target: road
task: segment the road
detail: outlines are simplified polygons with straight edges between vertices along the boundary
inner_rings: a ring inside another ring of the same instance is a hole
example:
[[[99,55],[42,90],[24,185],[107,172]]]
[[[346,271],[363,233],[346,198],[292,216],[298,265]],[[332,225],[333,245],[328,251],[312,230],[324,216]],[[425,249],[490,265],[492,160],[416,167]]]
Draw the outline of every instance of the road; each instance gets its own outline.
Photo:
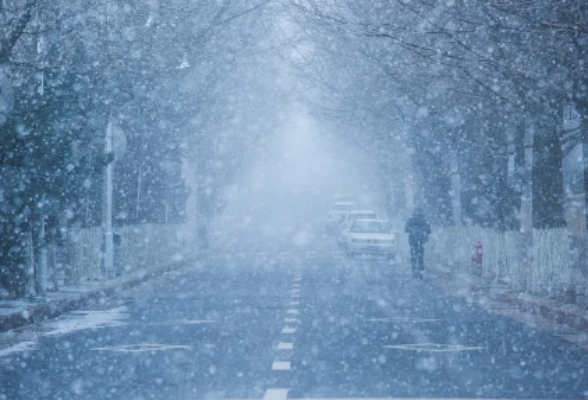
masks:
[[[444,294],[427,281],[414,281],[404,263],[362,259],[348,261],[336,248],[326,244],[312,248],[231,249],[158,279],[119,296],[50,322],[12,332],[16,346],[0,351],[0,399],[150,399],[173,400],[200,399],[383,398],[401,397],[464,398],[588,398],[588,354],[568,342],[505,317],[491,314],[461,299]]]

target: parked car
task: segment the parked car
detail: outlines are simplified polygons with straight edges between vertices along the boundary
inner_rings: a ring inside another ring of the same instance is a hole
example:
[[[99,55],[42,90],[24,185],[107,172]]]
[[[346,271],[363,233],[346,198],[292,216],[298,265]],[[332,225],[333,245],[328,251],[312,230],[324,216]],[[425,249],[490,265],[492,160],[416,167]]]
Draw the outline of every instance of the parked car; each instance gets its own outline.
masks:
[[[327,222],[326,226],[327,232],[332,233],[336,233],[338,227],[347,213],[351,211],[357,210],[358,206],[355,202],[336,202],[332,204],[327,217]]]
[[[378,216],[376,212],[372,210],[354,210],[346,213],[339,227],[337,234],[337,243],[342,246],[346,246],[347,241],[350,228],[354,221],[358,219],[378,219]]]
[[[356,219],[351,226],[349,231],[346,249],[346,253],[348,257],[352,257],[357,254],[383,255],[390,259],[394,258],[396,251],[396,247],[395,238],[390,225],[389,221],[376,219]]]

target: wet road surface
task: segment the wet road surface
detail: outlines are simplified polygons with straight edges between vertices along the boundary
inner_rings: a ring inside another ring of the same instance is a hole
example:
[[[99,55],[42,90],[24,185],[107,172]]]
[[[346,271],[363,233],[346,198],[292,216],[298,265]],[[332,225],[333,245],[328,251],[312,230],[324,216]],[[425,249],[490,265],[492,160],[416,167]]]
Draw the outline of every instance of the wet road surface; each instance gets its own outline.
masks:
[[[23,341],[17,347],[0,350],[0,399],[244,399],[433,397],[438,398],[588,398],[588,354],[573,345],[544,332],[468,304],[465,300],[445,295],[427,282],[413,280],[404,264],[378,260],[347,260],[335,247],[313,249],[253,250],[229,251],[162,277],[115,298],[44,324],[10,333]]]

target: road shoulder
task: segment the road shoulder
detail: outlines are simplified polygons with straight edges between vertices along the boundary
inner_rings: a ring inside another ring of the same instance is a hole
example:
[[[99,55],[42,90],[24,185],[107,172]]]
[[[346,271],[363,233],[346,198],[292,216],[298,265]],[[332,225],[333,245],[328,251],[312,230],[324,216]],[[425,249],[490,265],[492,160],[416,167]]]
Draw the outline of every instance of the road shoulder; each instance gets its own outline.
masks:
[[[138,270],[123,276],[107,279],[91,281],[72,287],[67,287],[58,292],[52,292],[44,299],[37,301],[16,300],[12,301],[0,301],[0,333],[55,318],[70,311],[75,310],[115,295],[162,275],[185,267],[189,263],[197,260],[194,256],[183,260],[160,266]]]
[[[426,275],[429,282],[449,295],[462,298],[492,313],[501,315],[526,324],[534,328],[550,332],[554,335],[574,344],[588,352],[588,310],[577,305],[569,304],[562,304],[554,300],[525,293],[520,293],[515,291],[507,285],[494,282],[489,279],[475,275],[454,267],[437,264],[429,268]]]

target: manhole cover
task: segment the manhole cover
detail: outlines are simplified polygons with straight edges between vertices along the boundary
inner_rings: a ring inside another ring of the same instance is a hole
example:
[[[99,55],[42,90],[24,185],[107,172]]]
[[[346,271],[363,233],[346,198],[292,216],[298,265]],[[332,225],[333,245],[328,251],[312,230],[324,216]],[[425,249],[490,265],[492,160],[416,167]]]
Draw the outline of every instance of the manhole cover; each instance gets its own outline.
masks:
[[[470,351],[478,351],[484,349],[484,347],[475,346],[471,346],[448,344],[426,343],[420,343],[416,344],[410,344],[388,345],[383,347],[390,349],[411,351],[424,352],[447,352]]]
[[[400,323],[426,323],[442,321],[440,319],[430,318],[371,318],[366,321],[375,322]]]
[[[102,347],[92,348],[92,350],[97,351],[125,352],[137,352],[135,353],[142,352],[167,351],[172,350],[181,350],[190,349],[190,346],[177,345],[155,344],[151,344],[148,343],[144,344],[136,344],[116,346],[106,347]]]

